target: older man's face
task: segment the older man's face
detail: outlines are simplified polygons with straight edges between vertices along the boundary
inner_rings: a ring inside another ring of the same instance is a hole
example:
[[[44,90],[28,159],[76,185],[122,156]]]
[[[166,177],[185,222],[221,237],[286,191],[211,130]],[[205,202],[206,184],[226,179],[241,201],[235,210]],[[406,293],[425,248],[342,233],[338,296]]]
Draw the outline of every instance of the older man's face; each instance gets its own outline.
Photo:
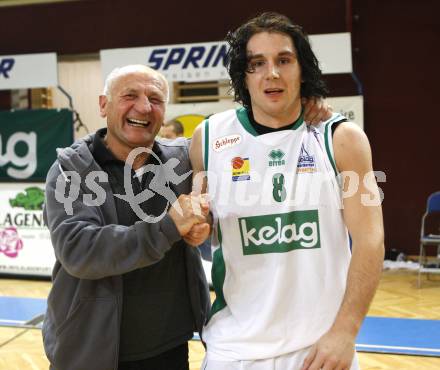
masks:
[[[108,129],[106,138],[107,144],[114,154],[126,156],[131,150],[137,147],[149,147],[153,142],[155,137],[160,129],[164,119],[167,91],[166,83],[153,71],[147,72],[138,72],[128,73],[117,78],[112,85],[110,93],[110,99],[104,96],[100,96],[100,102],[101,116],[106,117]]]

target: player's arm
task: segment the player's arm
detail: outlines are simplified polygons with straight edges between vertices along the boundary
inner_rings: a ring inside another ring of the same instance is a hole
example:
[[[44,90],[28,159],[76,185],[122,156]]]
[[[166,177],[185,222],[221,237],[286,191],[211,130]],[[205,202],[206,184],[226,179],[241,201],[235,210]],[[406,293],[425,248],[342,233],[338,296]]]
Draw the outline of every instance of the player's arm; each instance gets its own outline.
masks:
[[[204,168],[202,152],[202,127],[203,121],[194,131],[189,151],[190,160],[193,171],[193,194],[205,194],[207,186],[206,176],[203,175],[204,171]],[[194,225],[189,233],[183,238],[187,243],[194,246],[197,246],[204,242],[209,236],[210,230],[210,226],[212,223],[211,213],[207,215],[208,222],[206,222]]]
[[[343,216],[352,239],[352,256],[349,268],[346,289],[342,303],[332,327],[311,349],[309,354],[305,360],[303,369],[311,370],[324,369],[349,369],[354,353],[355,339],[372,300],[380,279],[384,254],[384,239],[382,215],[379,192],[372,170],[371,149],[365,133],[353,123],[342,123],[334,133],[333,142],[336,164],[340,172],[349,171],[352,177],[356,174],[359,180],[359,185],[353,196],[343,198]],[[344,190],[353,185],[353,178],[348,181],[344,181]]]

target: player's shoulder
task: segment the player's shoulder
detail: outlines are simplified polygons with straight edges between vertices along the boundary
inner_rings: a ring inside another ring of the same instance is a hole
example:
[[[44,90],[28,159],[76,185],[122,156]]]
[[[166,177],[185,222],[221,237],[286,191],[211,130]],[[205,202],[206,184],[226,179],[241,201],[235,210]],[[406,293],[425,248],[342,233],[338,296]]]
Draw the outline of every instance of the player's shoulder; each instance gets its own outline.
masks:
[[[198,138],[202,136],[203,132],[207,133],[209,131],[216,130],[218,127],[221,131],[225,129],[225,123],[233,121],[233,119],[237,117],[236,109],[230,109],[228,110],[213,114],[207,117],[200,123],[198,125],[195,129],[193,135],[193,139],[197,140]]]
[[[209,125],[212,125],[224,122],[225,121],[236,118],[237,116],[237,109],[229,109],[218,113],[216,113],[208,117],[207,120],[209,121]]]
[[[364,142],[364,141],[368,142],[367,136],[361,127],[355,123],[350,121],[344,121],[339,124],[334,131],[333,138],[333,143],[338,145],[338,142],[350,144],[354,144],[357,142]]]
[[[341,124],[342,122],[346,122],[347,118],[341,114],[339,113],[333,113],[330,118],[322,122],[315,126],[314,127],[319,131],[323,133],[330,132],[333,126],[337,126]]]
[[[327,139],[332,141],[347,140],[362,139],[366,139],[366,135],[362,128],[354,122],[348,121],[346,117],[339,113],[333,113],[331,117],[317,126],[316,129],[323,133]]]
[[[356,170],[360,168],[365,168],[371,166],[371,148],[367,137],[364,131],[356,124],[352,122],[342,122],[336,129],[333,135],[333,143],[334,157],[339,171]]]

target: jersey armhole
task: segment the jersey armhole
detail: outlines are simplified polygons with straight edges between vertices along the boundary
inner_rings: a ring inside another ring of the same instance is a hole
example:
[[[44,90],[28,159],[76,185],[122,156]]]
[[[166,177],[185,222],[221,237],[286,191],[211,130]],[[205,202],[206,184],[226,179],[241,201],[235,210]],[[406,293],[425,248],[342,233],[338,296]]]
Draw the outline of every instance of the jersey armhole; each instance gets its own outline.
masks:
[[[204,168],[205,171],[208,171],[209,148],[209,119],[205,119],[202,123],[202,153]]]
[[[326,153],[328,157],[334,171],[336,177],[338,176],[339,172],[337,169],[336,162],[334,157],[333,142],[333,137],[334,129],[341,123],[347,121],[346,118],[341,118],[343,117],[339,116],[334,119],[329,121],[325,124],[324,137]]]

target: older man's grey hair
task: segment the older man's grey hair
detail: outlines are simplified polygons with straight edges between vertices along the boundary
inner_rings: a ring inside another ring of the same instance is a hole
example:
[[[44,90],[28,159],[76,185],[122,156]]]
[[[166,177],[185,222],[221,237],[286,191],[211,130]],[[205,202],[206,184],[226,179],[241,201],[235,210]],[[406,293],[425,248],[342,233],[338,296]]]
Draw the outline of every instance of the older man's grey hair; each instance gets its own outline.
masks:
[[[132,73],[152,73],[157,75],[163,82],[165,87],[166,103],[168,103],[169,99],[169,87],[168,82],[162,73],[159,72],[150,67],[144,65],[138,64],[140,65],[129,65],[113,69],[107,77],[104,86],[102,94],[106,96],[109,101],[111,100],[111,93],[113,85],[116,80],[122,76]]]

